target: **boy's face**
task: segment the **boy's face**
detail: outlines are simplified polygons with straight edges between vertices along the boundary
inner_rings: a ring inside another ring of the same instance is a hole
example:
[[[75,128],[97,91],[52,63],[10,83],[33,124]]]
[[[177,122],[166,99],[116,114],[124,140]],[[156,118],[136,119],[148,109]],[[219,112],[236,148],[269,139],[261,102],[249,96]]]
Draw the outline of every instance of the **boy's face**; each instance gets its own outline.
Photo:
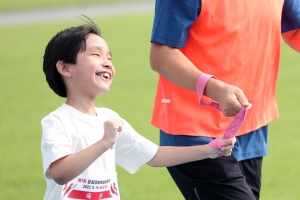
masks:
[[[98,96],[109,91],[109,88],[113,80],[115,73],[115,69],[112,63],[112,56],[108,46],[105,40],[99,36],[91,34],[87,37],[86,44],[86,51],[78,53],[75,65],[71,67],[72,75],[72,85],[74,85],[77,91],[81,93],[89,96],[93,98]]]

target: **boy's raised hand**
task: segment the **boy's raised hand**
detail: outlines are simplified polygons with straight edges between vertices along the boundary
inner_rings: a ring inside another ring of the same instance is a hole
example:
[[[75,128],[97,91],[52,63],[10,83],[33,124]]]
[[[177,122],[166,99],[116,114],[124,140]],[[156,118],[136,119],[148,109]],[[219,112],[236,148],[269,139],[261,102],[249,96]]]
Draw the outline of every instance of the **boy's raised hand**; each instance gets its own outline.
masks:
[[[70,181],[76,177],[89,167],[95,160],[115,144],[118,138],[119,134],[122,130],[124,123],[121,119],[115,119],[113,120],[109,120],[104,122],[103,127],[104,125],[104,134],[102,139],[90,146],[78,152],[63,157],[53,162],[50,166],[50,170],[51,176],[55,181],[57,183],[61,185],[65,184]]]
[[[112,120],[108,120],[104,122],[104,134],[102,140],[106,141],[111,148],[116,142],[118,138],[119,134],[122,130],[124,125],[124,122],[122,120],[118,119],[114,119]]]

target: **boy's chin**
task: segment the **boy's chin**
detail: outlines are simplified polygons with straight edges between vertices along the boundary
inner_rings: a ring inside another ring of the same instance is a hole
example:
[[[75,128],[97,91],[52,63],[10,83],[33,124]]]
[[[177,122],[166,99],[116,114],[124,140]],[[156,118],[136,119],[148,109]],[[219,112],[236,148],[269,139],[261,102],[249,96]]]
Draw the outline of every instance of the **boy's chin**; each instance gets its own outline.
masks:
[[[101,92],[99,92],[98,96],[105,94],[109,92],[109,88],[108,88],[104,90],[101,90]]]

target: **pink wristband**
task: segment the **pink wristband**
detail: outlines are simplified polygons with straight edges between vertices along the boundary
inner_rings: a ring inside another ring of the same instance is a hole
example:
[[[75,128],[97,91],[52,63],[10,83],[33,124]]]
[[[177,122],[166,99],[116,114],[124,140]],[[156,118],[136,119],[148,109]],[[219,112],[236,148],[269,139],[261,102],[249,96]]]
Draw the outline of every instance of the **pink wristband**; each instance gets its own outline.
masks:
[[[222,148],[225,147],[225,146],[221,140],[217,138],[216,138],[209,143],[208,144],[210,147],[218,151]],[[218,157],[224,156],[220,153],[218,153]]]
[[[205,106],[211,106],[221,111],[219,104],[213,100],[212,101],[210,104],[205,103],[202,98],[204,90],[205,87],[207,83],[210,78],[213,78],[218,79],[215,76],[208,74],[203,73],[198,79],[196,87],[196,90],[198,95],[198,99],[200,103],[200,105]]]
[[[210,147],[216,150],[220,150],[221,148],[225,147],[225,146],[221,140],[217,138],[216,138],[209,143],[208,144]]]

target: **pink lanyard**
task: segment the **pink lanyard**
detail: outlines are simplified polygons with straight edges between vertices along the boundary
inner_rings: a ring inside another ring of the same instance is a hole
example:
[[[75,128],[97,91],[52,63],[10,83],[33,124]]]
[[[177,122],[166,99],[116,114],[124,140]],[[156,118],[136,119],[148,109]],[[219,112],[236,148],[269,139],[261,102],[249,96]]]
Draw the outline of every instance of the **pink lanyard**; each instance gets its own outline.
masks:
[[[242,108],[239,112],[234,118],[227,128],[222,138],[224,139],[233,138],[241,126],[244,120],[247,113],[248,109],[247,107],[242,107]],[[213,101],[209,104],[205,103],[202,99],[203,92],[207,82],[210,78],[217,78],[213,76],[208,74],[202,74],[199,78],[197,82],[196,91],[197,89],[198,98],[200,102],[200,105],[205,106],[211,106],[215,108],[220,111],[221,111],[219,104],[216,101],[212,100]]]

